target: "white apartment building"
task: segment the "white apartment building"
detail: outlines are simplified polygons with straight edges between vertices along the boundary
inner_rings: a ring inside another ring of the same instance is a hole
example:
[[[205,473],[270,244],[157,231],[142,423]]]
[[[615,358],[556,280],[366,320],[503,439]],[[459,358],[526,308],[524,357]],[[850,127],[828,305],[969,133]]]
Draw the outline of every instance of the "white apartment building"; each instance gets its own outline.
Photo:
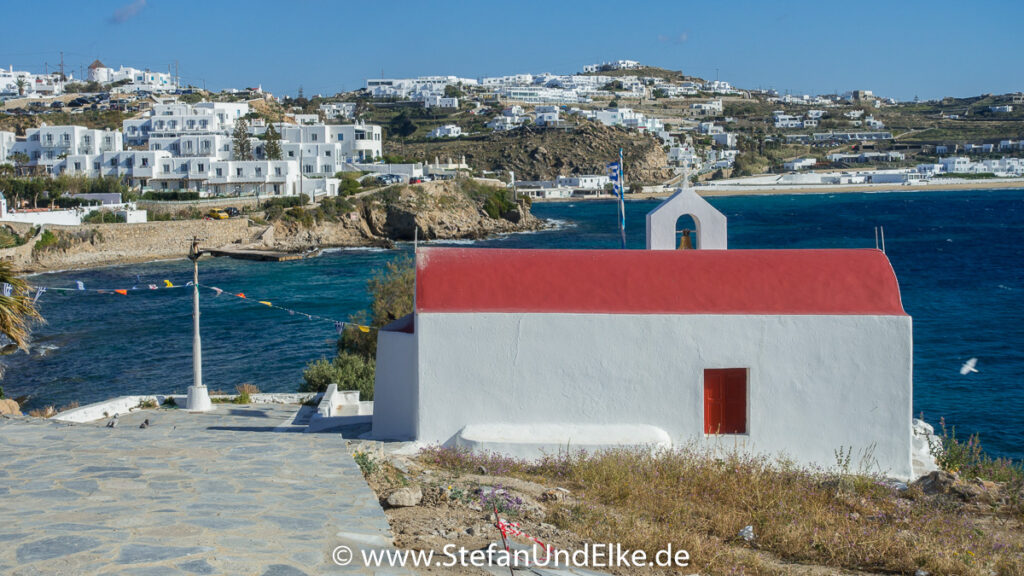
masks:
[[[302,174],[306,176],[329,175],[348,170],[351,163],[368,163],[378,161],[382,154],[382,132],[380,126],[361,124],[333,125],[319,124],[303,126],[277,123],[275,127],[281,136],[281,146],[284,160],[301,163]],[[253,152],[258,157],[265,157],[265,149],[262,141],[256,141]],[[250,126],[250,133],[258,135],[266,132],[266,126]]]
[[[653,133],[661,132],[665,127],[660,119],[646,117],[645,115],[628,108],[612,108],[593,112],[587,111],[582,112],[583,115],[598,121],[607,126],[621,126],[641,130],[647,130]]]
[[[698,124],[698,132],[702,134],[713,135],[720,134],[724,133],[724,129],[722,126],[718,125],[713,122],[702,122]]]
[[[228,160],[232,159],[233,143],[232,137],[221,134],[189,134],[191,135],[150,137],[148,144],[149,150],[165,150],[171,152],[174,156],[185,157],[215,157],[221,160]]]
[[[88,80],[104,84],[127,81],[128,91],[160,92],[171,91],[177,88],[174,82],[174,77],[169,73],[164,73],[121,66],[118,71],[106,66],[97,59],[88,67]]]
[[[16,138],[15,133],[6,131],[0,131],[0,164],[6,163],[9,155],[12,151]]]
[[[435,138],[458,137],[462,135],[462,129],[457,125],[450,124],[446,125],[440,126],[430,132],[427,137],[430,138]]]
[[[814,158],[803,158],[784,163],[784,169],[788,171],[796,171],[814,167],[818,161]]]
[[[481,80],[481,85],[486,88],[498,88],[506,86],[528,86],[534,84],[534,76],[531,74],[519,74],[497,77],[486,77]]]
[[[698,116],[715,116],[722,115],[724,111],[722,100],[718,99],[700,103],[694,103],[690,105],[691,113]]]
[[[486,126],[494,131],[508,131],[519,127],[527,119],[524,117],[515,115],[511,116],[503,115],[499,115],[486,124]]]
[[[581,175],[580,176],[558,177],[555,182],[558,187],[564,187],[582,190],[603,190],[606,185],[612,183],[608,175]]]
[[[557,103],[586,103],[592,100],[584,95],[579,94],[577,90],[571,90],[534,86],[504,86],[495,93],[504,100],[534,104]]]
[[[737,135],[734,133],[728,133],[724,132],[712,135],[712,139],[715,145],[724,148],[735,148],[737,144]]]
[[[145,145],[151,137],[172,137],[188,134],[217,134],[230,135],[234,128],[236,121],[249,113],[248,103],[203,102],[192,105],[178,102],[155,104],[145,117],[125,120],[122,126],[126,143],[133,145]]]
[[[988,111],[995,113],[1013,113],[1013,105],[1002,105],[1000,106],[990,106]]]
[[[425,108],[459,109],[459,99],[455,97],[446,97],[436,94],[423,94],[416,99],[422,102]]]
[[[692,146],[685,144],[683,145],[670,147],[668,154],[668,163],[688,169],[699,169],[702,164],[701,159]]]
[[[349,120],[354,119],[355,115],[356,103],[349,103],[325,103],[320,105],[320,111],[328,121]]]
[[[80,174],[89,177],[116,176],[125,179],[130,185],[153,190],[194,190],[217,196],[279,196],[300,194],[298,162],[293,160],[268,161],[264,160],[242,161],[221,160],[211,157],[184,158],[172,156],[167,150],[153,151],[126,151],[93,155],[73,155],[61,160],[55,168],[57,173]],[[339,180],[331,178],[304,178],[302,190],[308,194],[337,195]]]
[[[609,70],[636,69],[641,67],[641,62],[629,60],[618,60],[614,61],[588,65],[583,66],[583,73],[594,73]]]
[[[463,78],[452,76],[422,76],[424,77],[401,79],[366,79],[366,89],[374,98],[408,98],[418,93],[430,93],[443,94],[445,89],[449,85],[475,86],[479,84],[476,79]]]
[[[534,110],[535,118],[534,123],[539,126],[547,126],[558,125],[560,122],[560,109],[556,106],[544,105],[542,106],[536,106]]]
[[[939,163],[943,165],[943,170],[948,173],[964,173],[969,172],[972,164],[973,164],[969,158],[961,156],[956,157],[950,157],[940,158]]]
[[[8,154],[18,152],[28,155],[30,166],[43,166],[48,173],[52,172],[53,166],[60,161],[62,156],[74,154],[96,154],[123,150],[122,134],[118,131],[90,129],[82,126],[44,126],[27,130],[25,140],[14,142]]]

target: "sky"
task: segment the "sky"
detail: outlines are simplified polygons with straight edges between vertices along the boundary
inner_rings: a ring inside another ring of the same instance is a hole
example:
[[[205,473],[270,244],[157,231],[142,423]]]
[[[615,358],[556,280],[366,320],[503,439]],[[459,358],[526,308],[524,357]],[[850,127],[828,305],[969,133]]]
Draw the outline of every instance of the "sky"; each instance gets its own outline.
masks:
[[[611,2],[587,0],[493,2],[388,0],[333,1],[205,0],[48,0],[44,3],[4,0],[1,12],[10,24],[0,36],[0,66],[35,72],[54,69],[63,54],[65,71],[76,76],[97,57],[109,67],[129,66],[164,71],[178,69],[182,83],[215,89],[261,86],[277,95],[330,94],[364,87],[366,78],[450,75],[473,78],[520,73],[574,74],[587,64],[626,58],[708,79],[720,78],[744,89],[773,88],[782,93],[821,94],[860,89],[903,100],[1024,91],[1024,55],[1020,43],[1020,24],[1024,19],[1024,0],[863,0],[859,2],[639,0]]]

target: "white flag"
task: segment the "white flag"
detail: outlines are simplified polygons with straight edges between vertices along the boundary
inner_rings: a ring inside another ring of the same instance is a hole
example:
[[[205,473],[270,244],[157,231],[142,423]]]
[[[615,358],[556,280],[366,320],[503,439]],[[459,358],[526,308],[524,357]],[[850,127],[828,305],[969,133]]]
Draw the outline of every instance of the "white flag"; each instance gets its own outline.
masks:
[[[78,281],[76,282],[77,286],[77,289],[80,290],[85,290],[84,284],[82,281]]]

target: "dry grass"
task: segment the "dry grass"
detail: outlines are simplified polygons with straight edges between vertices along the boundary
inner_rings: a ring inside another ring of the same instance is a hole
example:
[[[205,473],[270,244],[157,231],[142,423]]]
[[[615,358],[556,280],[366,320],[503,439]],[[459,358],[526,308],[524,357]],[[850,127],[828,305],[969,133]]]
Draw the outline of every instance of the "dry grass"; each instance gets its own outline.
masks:
[[[236,386],[237,395],[233,403],[242,404],[251,404],[251,396],[260,393],[260,391],[258,387],[250,383],[243,383],[243,384]]]
[[[614,450],[588,456],[582,454],[564,455],[530,463],[491,454],[475,454],[454,449],[432,448],[421,452],[420,462],[456,472],[475,472],[482,466],[491,474],[503,474],[566,486],[579,496],[578,502],[555,509],[551,523],[595,542],[614,542],[652,554],[669,544],[688,550],[701,574],[778,574],[780,561],[862,571],[912,573],[921,568],[934,574],[1024,574],[1024,534],[1018,520],[997,509],[970,512],[947,499],[926,496],[914,487],[901,493],[872,476],[800,468],[789,463],[735,453],[714,454],[690,448],[659,452]],[[755,541],[748,543],[737,536],[746,525],[754,526]]]
[[[49,418],[57,414],[57,411],[54,406],[50,405],[43,408],[34,409],[29,411],[28,414],[29,416],[41,418]]]

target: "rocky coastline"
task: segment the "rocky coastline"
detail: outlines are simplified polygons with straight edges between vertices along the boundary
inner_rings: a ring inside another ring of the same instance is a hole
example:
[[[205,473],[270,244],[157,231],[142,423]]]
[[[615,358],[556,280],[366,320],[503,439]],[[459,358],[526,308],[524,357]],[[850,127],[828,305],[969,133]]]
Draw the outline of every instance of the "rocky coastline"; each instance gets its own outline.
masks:
[[[300,252],[339,247],[394,247],[396,241],[467,239],[482,239],[496,235],[539,230],[549,225],[531,214],[529,199],[522,199],[505,207],[499,212],[462,190],[458,182],[437,182],[409,187],[397,187],[359,198],[350,212],[339,218],[299,219],[291,216],[267,222],[261,213],[225,220],[194,219],[150,222],[139,224],[101,224],[74,226],[47,225],[37,228],[22,224],[4,223],[10,232],[28,239],[22,245],[0,250],[0,259],[9,261],[18,273],[30,273],[87,268],[186,257],[189,238],[203,238],[205,247]]]

